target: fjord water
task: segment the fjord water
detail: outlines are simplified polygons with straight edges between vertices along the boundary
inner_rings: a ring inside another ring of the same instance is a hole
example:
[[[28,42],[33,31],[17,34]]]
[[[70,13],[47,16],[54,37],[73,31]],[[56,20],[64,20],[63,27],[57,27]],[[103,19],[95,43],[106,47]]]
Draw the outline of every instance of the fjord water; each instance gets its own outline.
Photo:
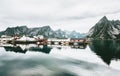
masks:
[[[120,74],[120,60],[119,62],[120,56],[120,41],[116,40],[92,40],[89,45],[73,46],[66,46],[54,45],[50,45],[40,46],[32,44],[28,45],[11,45],[5,44],[0,47],[0,76],[119,76]]]

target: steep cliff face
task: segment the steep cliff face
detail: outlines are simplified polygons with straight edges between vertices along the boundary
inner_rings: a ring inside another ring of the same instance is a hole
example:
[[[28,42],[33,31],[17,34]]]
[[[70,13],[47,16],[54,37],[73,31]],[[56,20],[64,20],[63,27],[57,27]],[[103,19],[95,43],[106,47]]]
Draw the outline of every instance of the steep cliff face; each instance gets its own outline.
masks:
[[[120,37],[119,38],[120,34],[120,21],[119,20],[115,21],[109,21],[106,17],[105,15],[99,22],[94,25],[96,26],[94,26],[89,30],[89,34],[87,35],[91,38],[98,39],[119,39]]]

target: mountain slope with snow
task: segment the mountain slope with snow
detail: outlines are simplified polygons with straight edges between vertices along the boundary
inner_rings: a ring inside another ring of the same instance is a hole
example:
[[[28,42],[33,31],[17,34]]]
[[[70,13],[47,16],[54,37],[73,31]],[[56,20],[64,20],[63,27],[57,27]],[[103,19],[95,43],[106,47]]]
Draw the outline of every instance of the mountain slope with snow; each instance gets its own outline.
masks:
[[[25,35],[28,36],[33,36],[42,35],[46,38],[79,38],[87,36],[86,35],[86,33],[80,34],[79,32],[73,31],[63,31],[60,29],[55,31],[53,30],[52,29],[50,26],[46,26],[34,28],[29,28],[25,26],[19,26],[15,27],[10,27],[8,28],[4,31],[0,32],[0,36],[5,35],[12,36],[16,35],[21,36]]]
[[[95,24],[96,25],[92,27],[89,31],[88,37],[96,39],[119,39],[120,37],[120,21],[119,20],[115,21],[109,21],[105,15],[99,22]]]

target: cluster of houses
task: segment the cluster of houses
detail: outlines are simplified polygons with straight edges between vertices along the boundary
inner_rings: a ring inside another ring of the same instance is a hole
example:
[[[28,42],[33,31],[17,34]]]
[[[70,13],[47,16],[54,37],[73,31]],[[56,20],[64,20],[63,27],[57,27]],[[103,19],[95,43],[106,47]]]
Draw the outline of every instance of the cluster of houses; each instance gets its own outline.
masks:
[[[4,43],[17,44],[25,44],[34,43],[40,45],[38,44],[43,45],[78,45],[85,44],[86,43],[86,39],[82,38],[70,38],[72,39],[68,38],[64,38],[60,39],[56,38],[49,38],[47,39],[45,38],[41,35],[35,36],[31,38],[31,37],[24,36],[20,37],[16,36],[12,37],[10,36],[2,35],[0,39],[0,43]]]

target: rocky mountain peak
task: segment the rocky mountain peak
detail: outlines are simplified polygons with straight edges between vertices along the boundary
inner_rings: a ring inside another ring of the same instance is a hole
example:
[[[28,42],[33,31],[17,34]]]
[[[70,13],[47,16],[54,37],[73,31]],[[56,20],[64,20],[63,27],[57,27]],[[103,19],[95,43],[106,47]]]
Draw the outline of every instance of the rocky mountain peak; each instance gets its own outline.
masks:
[[[108,21],[107,17],[105,16],[99,20],[102,22],[105,21]]]
[[[118,39],[120,34],[120,27],[119,29],[120,25],[119,22],[120,24],[119,20],[115,21],[112,21],[108,20],[106,16],[104,16],[104,17],[99,20],[101,21],[97,21],[99,22],[95,24],[89,31],[89,35],[87,35],[91,38],[98,39]]]
[[[105,23],[109,23],[109,21],[106,16],[103,17],[95,24],[99,24],[97,25]]]
[[[42,28],[51,29],[51,27],[47,25],[47,26],[40,27]]]

